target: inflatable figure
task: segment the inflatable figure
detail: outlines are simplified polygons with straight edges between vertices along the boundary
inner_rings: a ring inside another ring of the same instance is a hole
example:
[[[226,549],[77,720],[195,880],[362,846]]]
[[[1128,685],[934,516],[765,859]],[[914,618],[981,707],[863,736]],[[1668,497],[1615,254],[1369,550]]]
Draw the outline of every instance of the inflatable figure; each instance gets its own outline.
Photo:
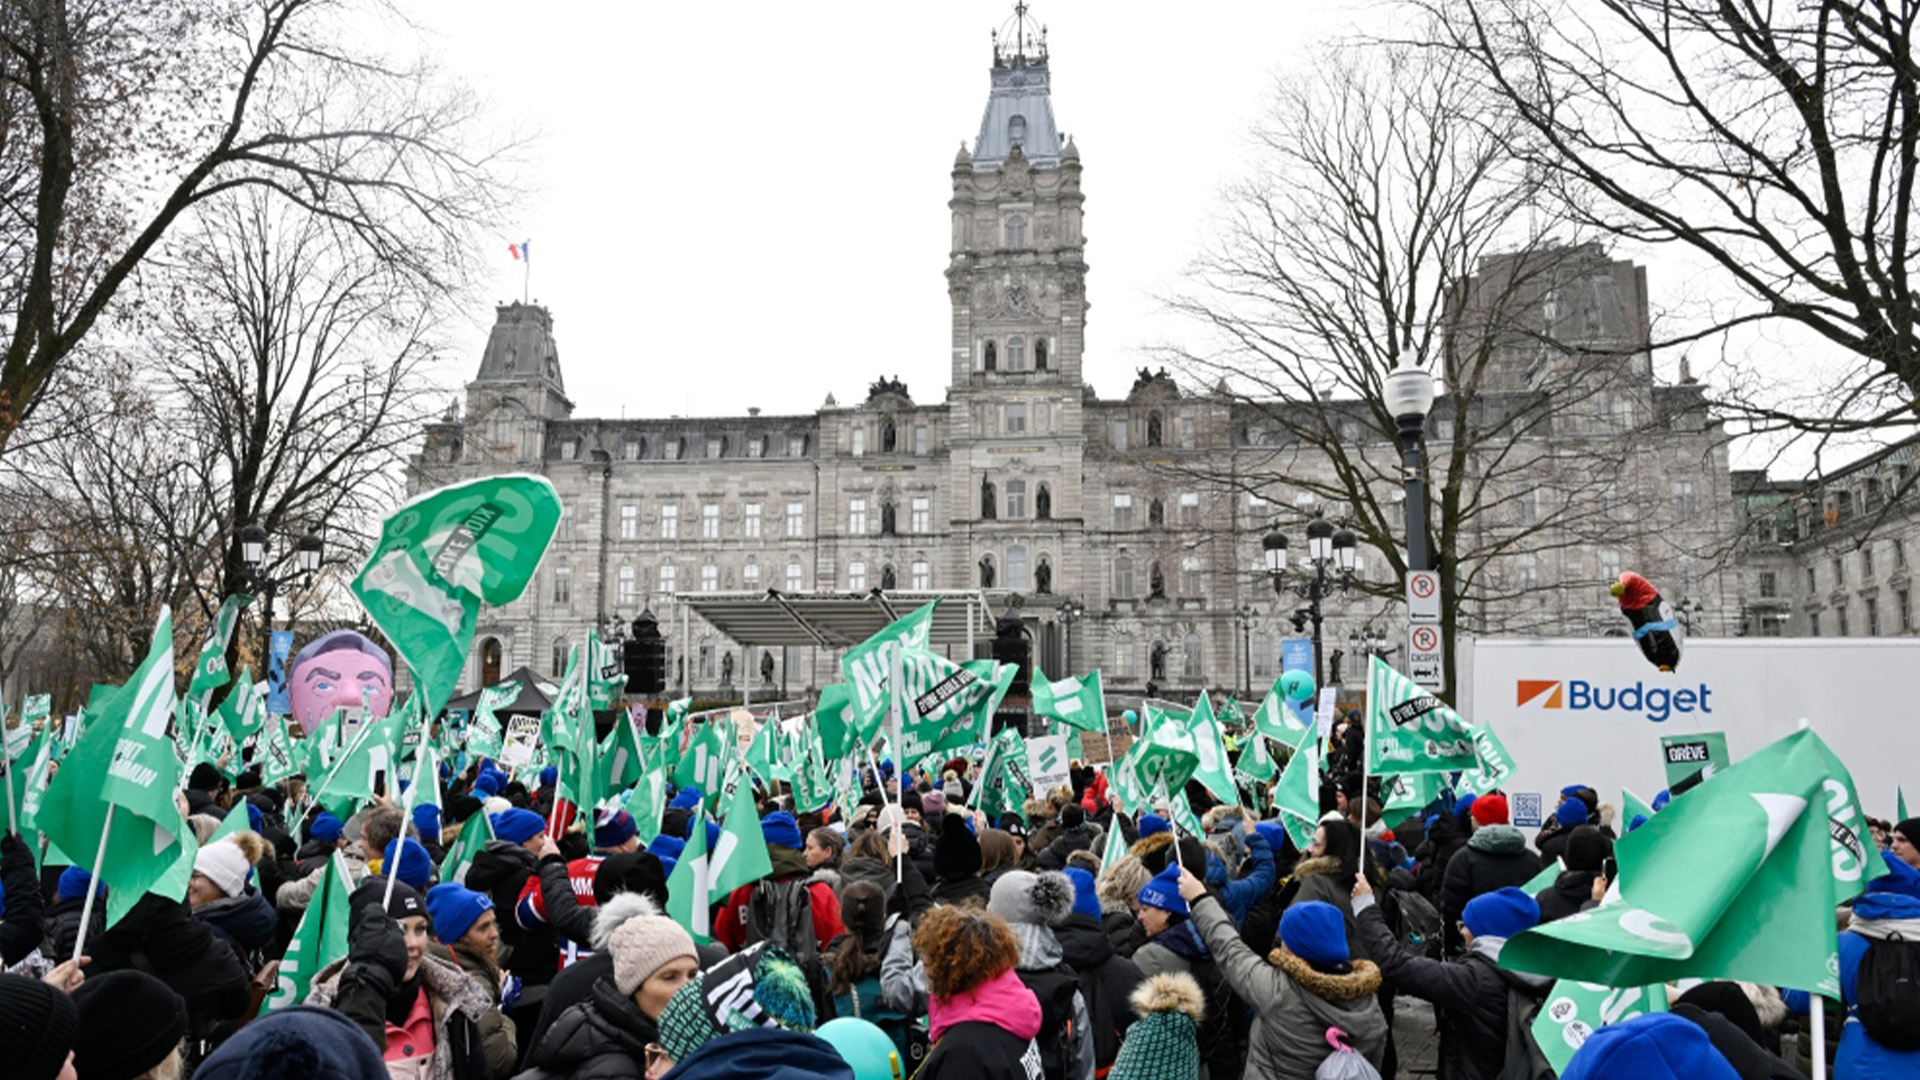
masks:
[[[1611,594],[1618,598],[1619,606],[1633,628],[1633,636],[1646,658],[1662,671],[1670,672],[1676,670],[1682,650],[1683,635],[1678,632],[1678,622],[1670,608],[1650,582],[1636,573],[1624,572],[1610,588]]]
[[[389,654],[356,630],[333,631],[304,645],[294,657],[287,681],[292,717],[308,735],[340,706],[357,711],[363,704],[363,693],[372,716],[386,716],[393,699],[393,666]]]

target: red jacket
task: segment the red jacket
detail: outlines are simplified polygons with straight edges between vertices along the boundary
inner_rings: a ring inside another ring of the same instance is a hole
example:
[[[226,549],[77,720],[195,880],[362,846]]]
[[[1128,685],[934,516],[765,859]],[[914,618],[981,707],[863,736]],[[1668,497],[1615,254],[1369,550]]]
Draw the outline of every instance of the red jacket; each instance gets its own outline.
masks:
[[[1096,773],[1093,780],[1084,791],[1081,800],[1081,806],[1090,815],[1098,813],[1103,807],[1108,786],[1106,776],[1100,773]]]
[[[810,908],[819,950],[823,953],[833,939],[846,932],[837,897],[831,887],[823,882],[815,882],[807,886],[810,896]],[[714,929],[714,937],[731,952],[737,952],[744,946],[748,907],[755,884],[737,887],[730,895]]]

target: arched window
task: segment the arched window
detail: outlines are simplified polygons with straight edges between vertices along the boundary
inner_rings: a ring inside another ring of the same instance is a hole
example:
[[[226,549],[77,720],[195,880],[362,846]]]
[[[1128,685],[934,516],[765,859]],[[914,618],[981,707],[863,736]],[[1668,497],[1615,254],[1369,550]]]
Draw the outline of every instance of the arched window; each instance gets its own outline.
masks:
[[[1022,145],[1026,136],[1027,122],[1023,115],[1015,114],[1008,119],[1008,140],[1013,145]]]
[[[1038,483],[1035,499],[1035,515],[1037,519],[1046,520],[1051,519],[1051,495],[1049,485],[1045,482]]]
[[[1204,654],[1201,636],[1197,633],[1188,633],[1184,641],[1184,677],[1188,680],[1198,680],[1203,678]]]
[[[1011,545],[1006,552],[1006,575],[1005,588],[1024,591],[1030,587],[1028,581],[1028,560],[1027,549],[1022,545]]]
[[[503,651],[499,639],[490,637],[482,642],[480,653],[480,681],[483,686],[490,686],[499,683],[503,659]]]
[[[1012,248],[1025,247],[1026,223],[1024,218],[1016,215],[1008,218],[1006,224],[1006,231],[1007,247]]]
[[[1036,371],[1048,371],[1049,351],[1047,339],[1041,338],[1034,343],[1034,367]]]
[[[1007,371],[1022,371],[1026,370],[1025,355],[1025,342],[1023,337],[1016,336],[1009,338],[1007,344]]]
[[[1114,557],[1112,568],[1113,578],[1113,596],[1119,599],[1133,599],[1135,595],[1133,576],[1133,563],[1130,557],[1123,555]]]
[[[984,370],[991,372],[997,370],[998,355],[996,342],[989,340],[984,343]]]
[[[1162,445],[1163,434],[1161,416],[1157,412],[1149,414],[1147,425],[1147,445],[1151,447],[1157,447]]]

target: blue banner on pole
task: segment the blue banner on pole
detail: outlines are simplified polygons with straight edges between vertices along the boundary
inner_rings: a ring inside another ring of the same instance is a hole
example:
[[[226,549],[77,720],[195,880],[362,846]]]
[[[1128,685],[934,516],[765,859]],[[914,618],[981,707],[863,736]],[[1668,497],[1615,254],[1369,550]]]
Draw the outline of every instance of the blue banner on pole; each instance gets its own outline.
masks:
[[[268,670],[268,713],[284,715],[291,711],[289,690],[287,680],[287,663],[292,651],[294,635],[291,630],[274,630],[271,636]]]
[[[1282,638],[1280,645],[1280,660],[1282,672],[1301,670],[1311,675],[1315,673],[1314,655],[1312,639],[1307,637]],[[1301,725],[1308,727],[1313,726],[1314,698],[1310,696],[1305,702],[1287,702],[1286,706]]]

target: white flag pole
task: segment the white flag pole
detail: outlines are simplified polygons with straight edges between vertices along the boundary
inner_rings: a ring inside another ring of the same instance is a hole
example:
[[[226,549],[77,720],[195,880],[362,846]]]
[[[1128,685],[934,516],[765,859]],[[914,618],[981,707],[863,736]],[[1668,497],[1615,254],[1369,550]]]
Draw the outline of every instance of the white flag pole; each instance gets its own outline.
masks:
[[[389,909],[398,872],[398,863],[405,850],[407,838],[406,830],[410,821],[414,802],[421,784],[421,765],[431,738],[432,715],[425,712],[423,707],[421,738],[415,757],[415,772],[402,801],[401,829],[394,842],[394,857],[391,861],[385,860],[384,853],[379,853],[383,859],[383,870],[387,879],[382,902],[383,909]],[[397,759],[393,765],[391,777],[396,788],[401,764]],[[430,777],[430,782],[438,783],[438,775]],[[401,751],[405,749],[403,737]]]
[[[100,839],[92,869],[92,875],[84,902],[74,952],[71,957],[77,962],[83,955],[91,917],[99,891],[100,878],[108,845],[116,804],[109,801]]]
[[[904,674],[904,644],[896,638],[890,651],[889,689],[892,705],[890,709],[892,748],[900,790],[900,801],[903,805],[907,771],[903,738],[904,714],[906,708]],[[903,882],[904,854],[896,851],[896,883]],[[884,801],[884,777],[880,777],[880,785]]]

